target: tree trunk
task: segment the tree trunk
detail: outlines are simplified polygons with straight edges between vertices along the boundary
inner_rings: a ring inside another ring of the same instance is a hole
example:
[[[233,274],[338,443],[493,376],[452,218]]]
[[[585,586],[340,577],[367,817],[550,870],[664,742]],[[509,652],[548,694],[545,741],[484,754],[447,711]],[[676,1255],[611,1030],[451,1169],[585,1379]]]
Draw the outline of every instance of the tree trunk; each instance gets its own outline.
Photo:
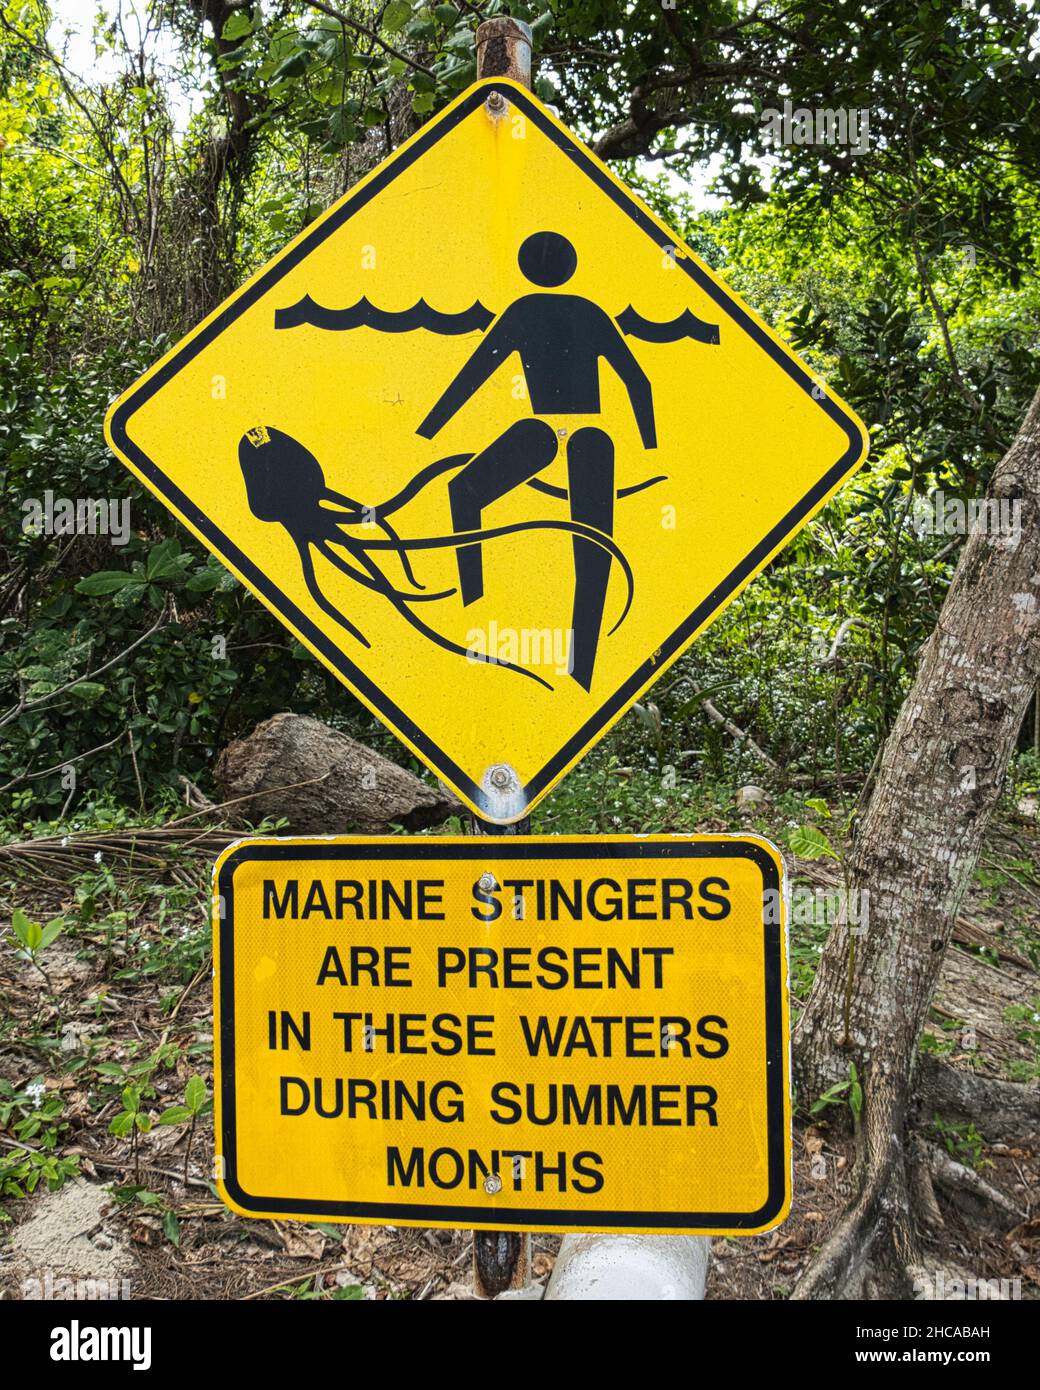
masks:
[[[413,831],[441,823],[450,815],[464,813],[460,802],[440,786],[431,786],[389,760],[313,718],[282,713],[260,724],[247,738],[231,743],[220,755],[213,774],[225,800],[238,802],[236,809],[244,819],[254,824],[265,817],[288,820],[281,833],[308,835],[339,834],[352,829],[381,830],[396,824]]]
[[[856,1067],[865,1096],[859,1130],[858,1193],[837,1230],[803,1280],[798,1296],[823,1297],[845,1292],[859,1276],[876,1279],[888,1294],[902,1293],[900,1272],[913,1262],[914,1240],[902,1143],[918,1040],[963,893],[972,875],[985,828],[997,801],[1019,728],[1040,671],[1040,393],[1036,395],[1015,441],[993,476],[990,496],[1016,503],[1018,525],[1002,533],[980,522],[968,539],[934,633],[922,649],[916,679],[886,743],[875,789],[849,855],[850,889],[869,895],[867,928],[838,924],[828,940],[807,1006],[795,1032],[795,1075],[802,1104],[808,1104]]]

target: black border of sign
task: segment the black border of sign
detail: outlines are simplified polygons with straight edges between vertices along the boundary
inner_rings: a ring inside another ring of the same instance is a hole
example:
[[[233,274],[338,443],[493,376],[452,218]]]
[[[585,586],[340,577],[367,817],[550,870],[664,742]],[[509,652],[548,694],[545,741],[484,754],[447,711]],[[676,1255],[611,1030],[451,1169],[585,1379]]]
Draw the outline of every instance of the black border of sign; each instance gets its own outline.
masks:
[[[238,1184],[235,1073],[234,984],[234,872],[245,861],[342,859],[346,860],[461,859],[493,863],[496,858],[544,859],[747,858],[760,867],[764,891],[781,892],[777,864],[760,844],[735,840],[559,843],[492,838],[479,843],[447,846],[433,838],[399,843],[349,841],[243,844],[222,862],[216,885],[222,906],[219,959],[221,1130],[224,1188],[243,1211],[313,1220],[331,1216],[393,1223],[397,1220],[456,1222],[466,1227],[500,1223],[501,1229],[524,1228],[538,1230],[600,1223],[608,1228],[759,1230],[782,1211],[788,1194],[785,1135],[785,1091],[787,1063],[783,1026],[782,924],[763,917],[767,1081],[767,1198],[756,1212],[571,1212],[534,1208],[511,1208],[494,1214],[482,1207],[333,1201],[324,1204],[304,1199],[252,1196]]]
[[[453,129],[495,90],[516,106],[661,248],[663,232],[630,195],[617,185],[574,137],[547,119],[519,87],[491,80],[475,85],[458,105],[385,163],[355,195],[346,195],[331,213],[243,291],[233,297],[216,317],[119,405],[109,421],[112,442],[168,502],[203,535],[218,554],[228,559],[281,616],[324,656],[333,669],[418,750],[427,763],[493,820],[498,816],[486,792],[443,751],[306,616],[129,437],[128,424],[135,411],[307,255]],[[683,252],[674,262],[799,385],[846,434],[850,445],[817,484],[778,522],[647,661],[643,663],[523,788],[525,805],[515,818],[520,818],[560,773],[596,740],[600,730],[629,703],[702,624],[840,480],[864,445],[859,424],[825,393],[812,398],[815,381],[763,328],[692,260],[682,239],[672,236],[670,244]]]

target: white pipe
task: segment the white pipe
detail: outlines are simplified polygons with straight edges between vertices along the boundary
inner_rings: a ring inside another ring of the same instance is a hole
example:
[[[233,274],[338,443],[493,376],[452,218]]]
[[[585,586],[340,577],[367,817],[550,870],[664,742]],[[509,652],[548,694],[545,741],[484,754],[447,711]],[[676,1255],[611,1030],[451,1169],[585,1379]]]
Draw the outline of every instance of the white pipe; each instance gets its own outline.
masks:
[[[633,1236],[610,1234],[567,1235],[563,1241],[544,1298],[593,1301],[702,1301],[710,1256],[709,1237]]]

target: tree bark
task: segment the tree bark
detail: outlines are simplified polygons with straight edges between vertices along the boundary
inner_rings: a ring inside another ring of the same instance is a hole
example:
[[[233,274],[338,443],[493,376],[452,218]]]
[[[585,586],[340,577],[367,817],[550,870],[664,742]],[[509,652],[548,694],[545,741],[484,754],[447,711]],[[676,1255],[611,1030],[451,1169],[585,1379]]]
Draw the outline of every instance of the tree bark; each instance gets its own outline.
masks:
[[[247,738],[233,742],[221,753],[213,774],[225,801],[239,801],[236,811],[252,824],[266,817],[288,820],[284,832],[305,835],[331,835],[354,829],[369,831],[400,825],[412,831],[441,823],[450,815],[464,813],[461,804],[445,789],[427,784],[389,760],[313,718],[282,713],[261,724]]]
[[[961,1070],[933,1056],[920,1056],[915,1074],[914,1103],[920,1121],[927,1123],[936,1115],[961,1122],[972,1122],[987,1140],[1015,1144],[1032,1141],[1040,1132],[1040,1082],[1013,1083]]]
[[[973,873],[985,827],[1000,795],[1010,755],[1040,671],[1040,393],[1036,395],[1015,441],[994,474],[989,496],[1017,503],[1019,527],[1005,532],[977,525],[965,546],[935,631],[922,650],[916,678],[886,743],[875,789],[849,855],[849,886],[868,897],[869,921],[861,936],[839,922],[827,943],[807,1006],[795,1032],[795,1076],[803,1105],[846,1077],[853,1062],[863,1086],[863,1110],[858,1132],[858,1193],[835,1233],[805,1277],[799,1296],[824,1297],[839,1294],[864,1270],[868,1254],[887,1292],[899,1294],[899,1271],[913,1261],[913,1230],[902,1144],[918,1041],[963,893]]]

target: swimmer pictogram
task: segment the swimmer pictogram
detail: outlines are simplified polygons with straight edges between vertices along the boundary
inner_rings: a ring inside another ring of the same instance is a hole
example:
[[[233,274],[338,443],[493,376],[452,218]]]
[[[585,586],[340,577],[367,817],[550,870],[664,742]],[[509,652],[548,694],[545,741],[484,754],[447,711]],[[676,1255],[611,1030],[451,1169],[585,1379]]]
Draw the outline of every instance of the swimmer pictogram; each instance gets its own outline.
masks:
[[[619,628],[631,604],[634,582],[631,566],[613,538],[615,501],[666,480],[661,474],[617,491],[614,443],[607,429],[584,423],[572,433],[549,422],[601,415],[600,363],[607,363],[624,386],[645,451],[658,447],[652,383],[626,341],[626,336],[656,343],[694,342],[718,346],[720,329],[686,311],[666,324],[643,318],[631,305],[614,318],[590,299],[560,290],[577,271],[578,256],[569,238],[548,229],[528,236],[518,248],[518,268],[535,290],[520,296],[498,316],[476,301],[467,311],[440,313],[422,298],[409,311],[384,311],[363,298],[345,310],[319,305],[309,296],[275,312],[275,329],[286,330],[306,325],[335,332],[367,328],[386,333],[426,331],[449,336],[478,331],[486,335],[417,426],[416,435],[431,441],[510,356],[519,355],[532,413],[471,454],[453,455],[422,467],[398,494],[379,503],[364,503],[328,486],[321,463],[297,440],[268,424],[246,432],[239,444],[239,459],[254,516],[283,525],[296,544],[307,589],[320,608],[366,647],[369,641],[320,587],[313,563],[313,550],[354,581],[383,595],[409,624],[441,648],[475,659],[473,653],[436,631],[411,606],[459,596],[466,607],[484,595],[484,544],[511,534],[540,529],[571,533],[574,577],[569,674],[586,691],[591,690],[612,565],[619,564],[627,584],[626,603],[610,634]],[[387,518],[436,478],[448,474],[452,534],[409,538],[399,535]],[[502,498],[524,484],[569,503],[570,521],[539,519],[498,527],[486,524],[485,514]],[[459,587],[428,593],[417,579],[410,558],[414,552],[447,547],[455,549]],[[561,435],[566,435],[567,489],[548,484],[538,478],[558,456]],[[374,558],[381,552],[395,552],[407,589],[396,587]],[[549,687],[540,675],[509,662],[483,655],[475,658],[511,670]],[[353,536],[349,527],[374,526],[383,534],[377,539]]]

